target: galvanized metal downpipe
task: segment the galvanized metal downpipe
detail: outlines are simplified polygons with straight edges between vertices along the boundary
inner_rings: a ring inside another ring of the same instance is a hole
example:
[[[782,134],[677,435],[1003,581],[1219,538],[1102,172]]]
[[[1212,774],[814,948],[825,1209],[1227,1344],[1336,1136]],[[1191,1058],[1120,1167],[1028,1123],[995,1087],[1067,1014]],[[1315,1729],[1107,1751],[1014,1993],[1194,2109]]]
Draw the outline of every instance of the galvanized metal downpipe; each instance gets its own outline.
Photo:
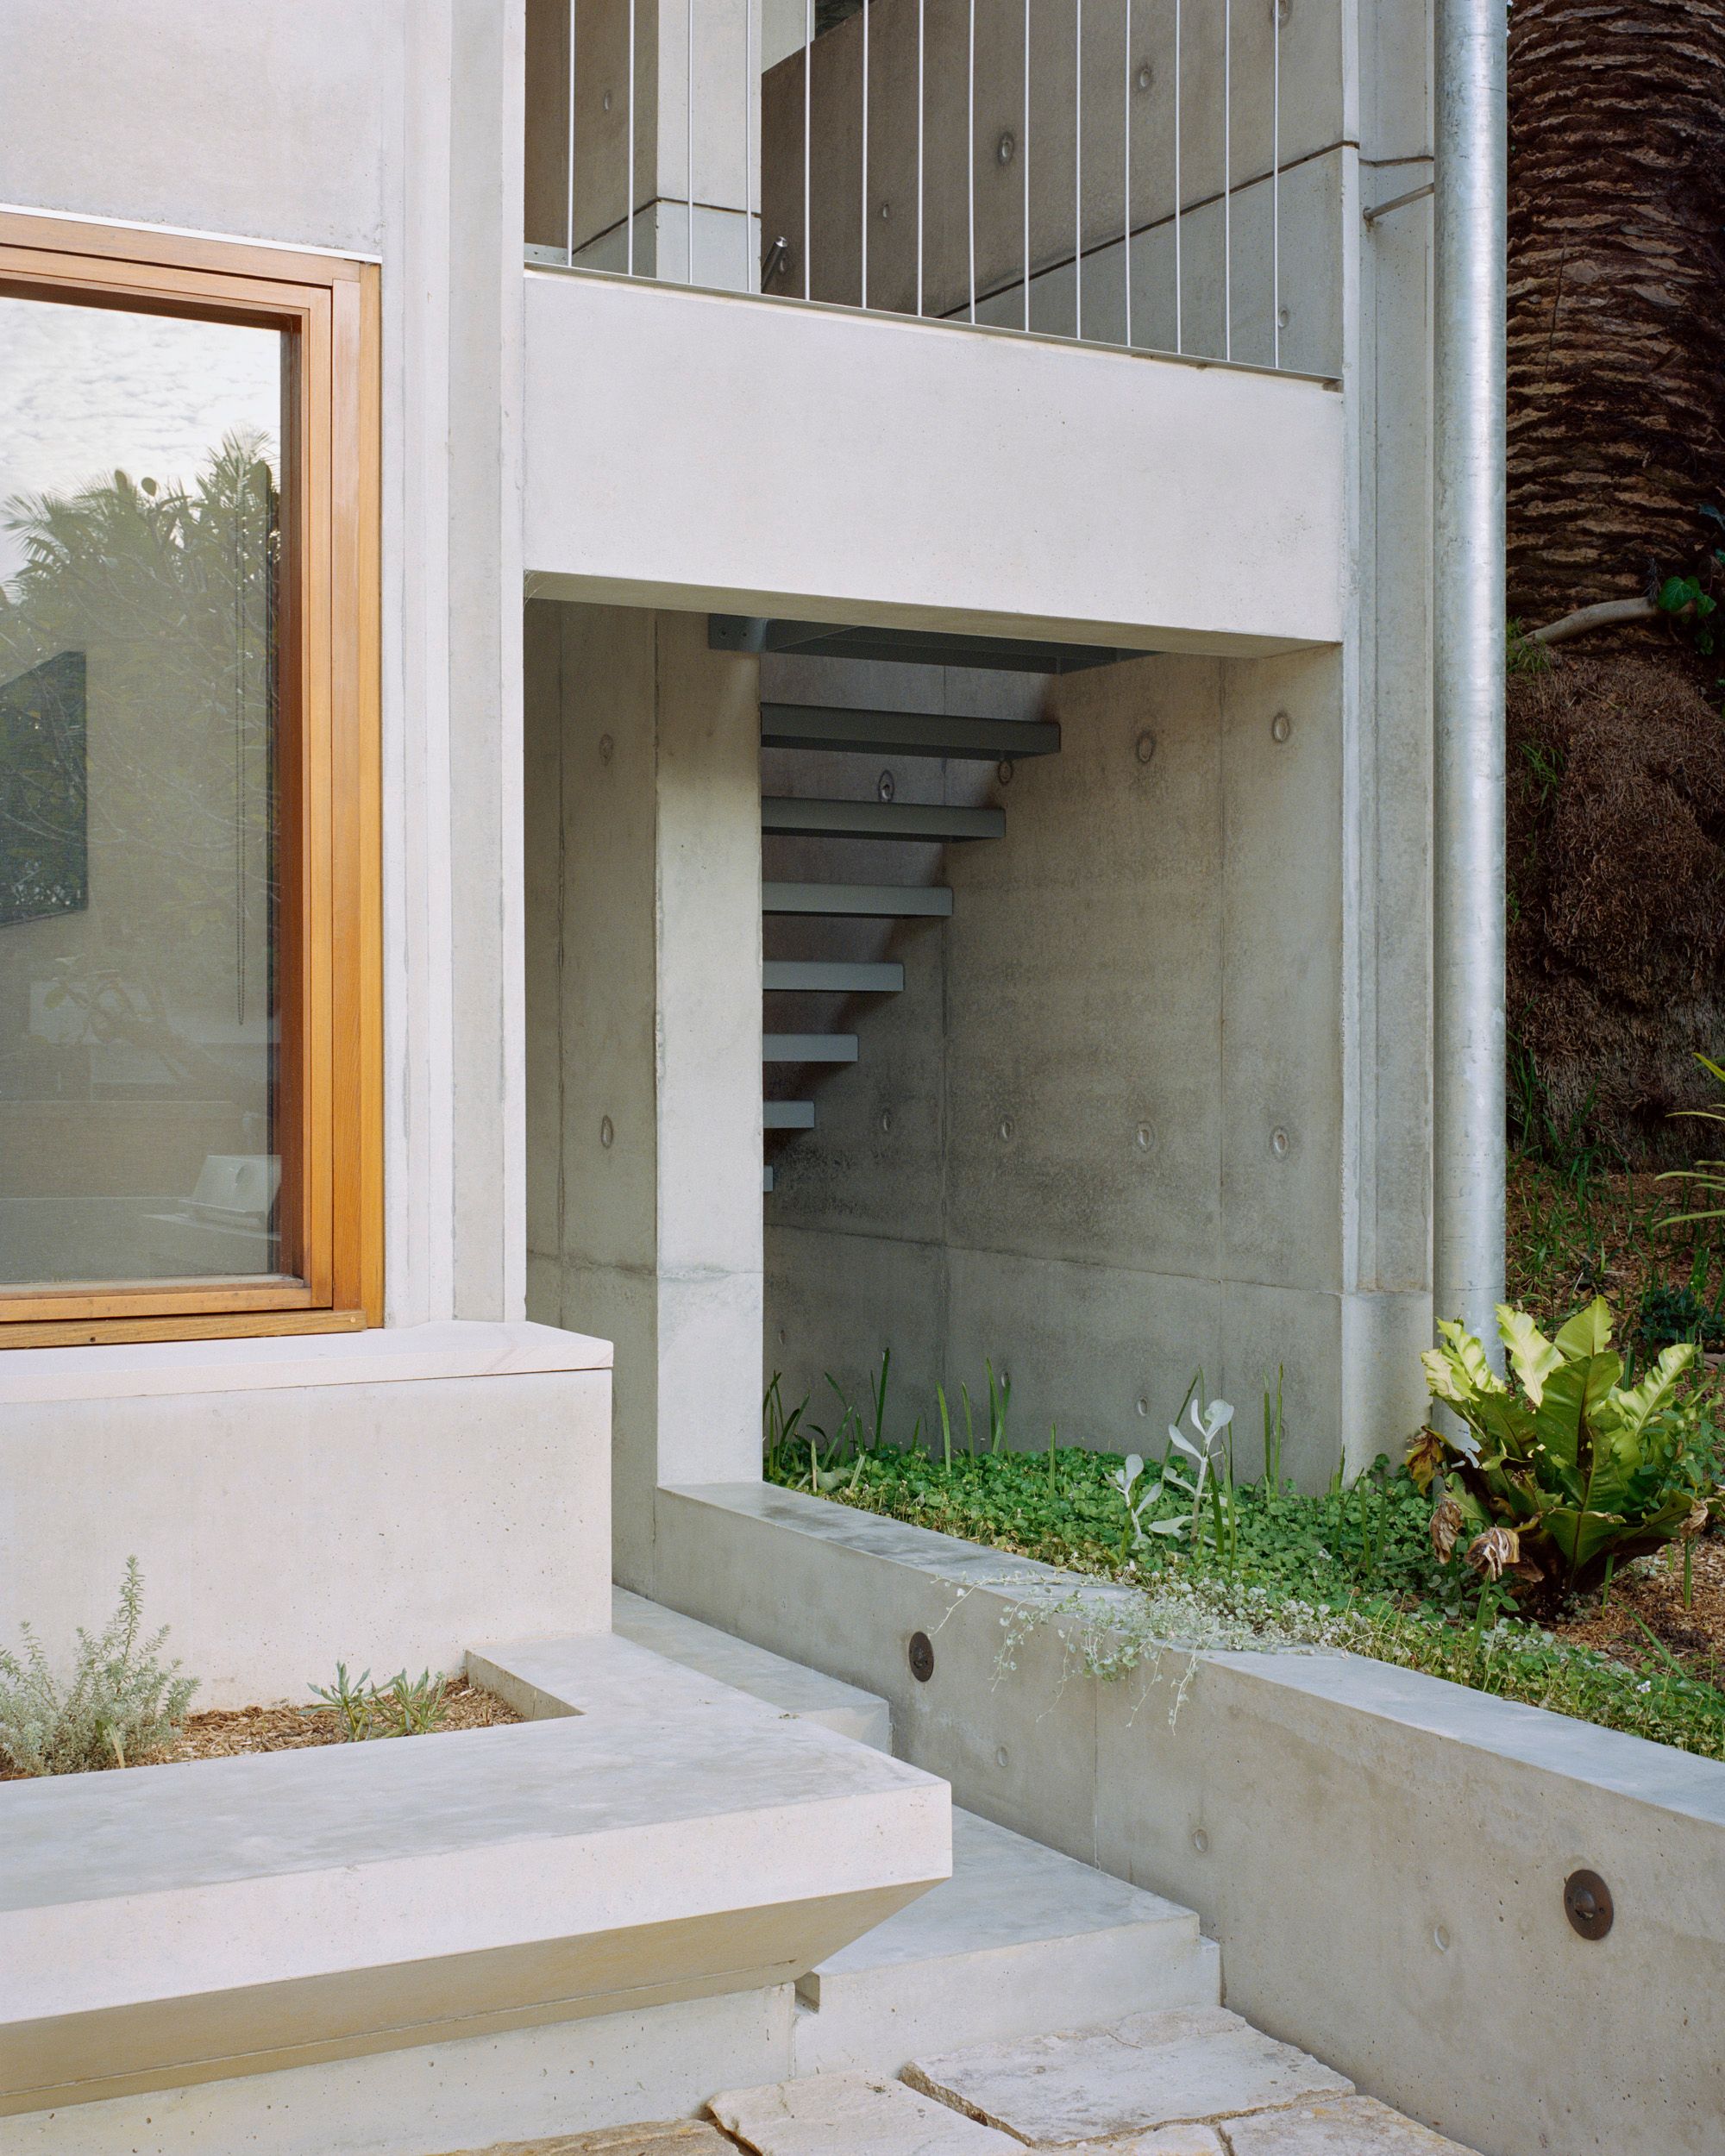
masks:
[[[1433,1251],[1434,1316],[1458,1317],[1496,1353],[1494,1307],[1504,1296],[1506,1168],[1505,982],[1505,431],[1507,184],[1507,0],[1435,0],[1433,712]]]

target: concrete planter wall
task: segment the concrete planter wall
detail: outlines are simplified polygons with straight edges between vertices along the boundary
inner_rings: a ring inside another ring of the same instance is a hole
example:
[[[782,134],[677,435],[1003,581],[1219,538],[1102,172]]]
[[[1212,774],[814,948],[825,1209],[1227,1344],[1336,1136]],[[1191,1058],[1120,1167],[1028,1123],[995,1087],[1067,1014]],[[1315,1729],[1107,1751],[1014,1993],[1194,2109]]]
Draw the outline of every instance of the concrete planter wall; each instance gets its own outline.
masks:
[[[661,1493],[656,1593],[677,1607],[890,1697],[900,1755],[950,1779],[956,1802],[1195,1908],[1222,1946],[1228,2003],[1485,2155],[1716,2156],[1725,2140],[1725,1766],[1352,1656],[1203,1654],[1171,1727],[1172,1683],[1103,1684],[1070,1671],[1050,1629],[1032,1635],[1009,1676],[997,1671],[1003,1619],[1044,1566],[759,1484]],[[1584,1941],[1565,1918],[1564,1880],[1582,1865],[1601,1872],[1615,1896],[1615,1924],[1604,1940]],[[932,1642],[934,1669],[925,1683],[911,1674],[906,1646],[918,1630]]]

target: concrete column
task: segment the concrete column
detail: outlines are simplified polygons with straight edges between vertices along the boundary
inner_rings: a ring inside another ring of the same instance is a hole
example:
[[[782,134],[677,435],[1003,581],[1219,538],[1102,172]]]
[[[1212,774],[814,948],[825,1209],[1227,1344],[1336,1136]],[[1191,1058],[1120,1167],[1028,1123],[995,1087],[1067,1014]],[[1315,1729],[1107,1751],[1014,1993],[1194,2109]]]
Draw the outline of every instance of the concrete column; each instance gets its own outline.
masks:
[[[405,16],[399,179],[400,272],[385,277],[385,364],[401,387],[386,399],[385,560],[403,562],[400,624],[386,630],[386,1248],[390,1320],[520,1318],[524,1289],[521,974],[521,511],[520,454],[524,281],[520,256],[523,0],[426,0]]]
[[[705,617],[533,603],[528,607],[530,1263],[529,1309],[538,1319],[612,1338],[617,1350],[613,1478],[617,1576],[651,1593],[654,1498],[659,1485],[743,1479],[758,1475],[762,1312],[758,661],[707,650]]]
[[[631,131],[630,0],[580,0],[571,70],[570,0],[527,0],[531,65],[527,86],[527,237],[548,263],[570,254],[576,265],[731,290],[749,290],[751,262],[757,260],[761,0],[634,0]],[[574,182],[569,191],[569,97],[572,72],[574,88]],[[626,210],[632,138],[635,227],[631,260]]]

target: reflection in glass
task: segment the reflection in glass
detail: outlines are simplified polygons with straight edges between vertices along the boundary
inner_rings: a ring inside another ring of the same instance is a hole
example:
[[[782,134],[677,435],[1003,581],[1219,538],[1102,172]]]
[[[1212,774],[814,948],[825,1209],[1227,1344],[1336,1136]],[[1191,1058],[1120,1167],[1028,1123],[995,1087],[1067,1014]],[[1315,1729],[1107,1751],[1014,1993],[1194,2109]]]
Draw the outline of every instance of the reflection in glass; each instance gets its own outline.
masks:
[[[283,341],[275,331],[0,295],[0,1287],[141,1282],[275,1273],[279,1267],[276,704]]]

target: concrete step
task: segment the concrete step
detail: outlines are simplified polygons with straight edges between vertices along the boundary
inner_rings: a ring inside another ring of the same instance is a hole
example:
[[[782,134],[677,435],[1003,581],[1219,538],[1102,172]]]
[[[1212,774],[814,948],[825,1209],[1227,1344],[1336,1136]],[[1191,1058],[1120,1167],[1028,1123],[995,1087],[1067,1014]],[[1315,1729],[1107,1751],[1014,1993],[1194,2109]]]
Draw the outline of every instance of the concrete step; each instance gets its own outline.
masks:
[[[812,1720],[880,1751],[891,1752],[891,1712],[884,1699],[799,1664],[621,1589],[613,1588],[613,1631],[669,1661],[747,1694],[787,1715]]]
[[[1075,2025],[1148,2009],[1215,2004],[1220,1997],[1220,1954],[1191,1912],[955,1807],[952,1879],[820,1964],[800,1982],[794,2064],[799,2073],[853,2070],[896,2072],[918,2053],[1036,2035],[1047,2029],[1051,2015]]]
[[[0,2149],[19,2147],[12,2117],[260,2074],[643,2009],[789,1988],[798,1975],[950,1874],[950,1791],[936,1778],[609,1633],[474,1650],[467,1669],[535,1720],[387,1743],[337,1745],[3,1784],[0,1816]],[[94,2152],[139,2144],[68,2128],[58,2147]],[[253,2134],[216,2130],[211,2149],[258,2145]]]

